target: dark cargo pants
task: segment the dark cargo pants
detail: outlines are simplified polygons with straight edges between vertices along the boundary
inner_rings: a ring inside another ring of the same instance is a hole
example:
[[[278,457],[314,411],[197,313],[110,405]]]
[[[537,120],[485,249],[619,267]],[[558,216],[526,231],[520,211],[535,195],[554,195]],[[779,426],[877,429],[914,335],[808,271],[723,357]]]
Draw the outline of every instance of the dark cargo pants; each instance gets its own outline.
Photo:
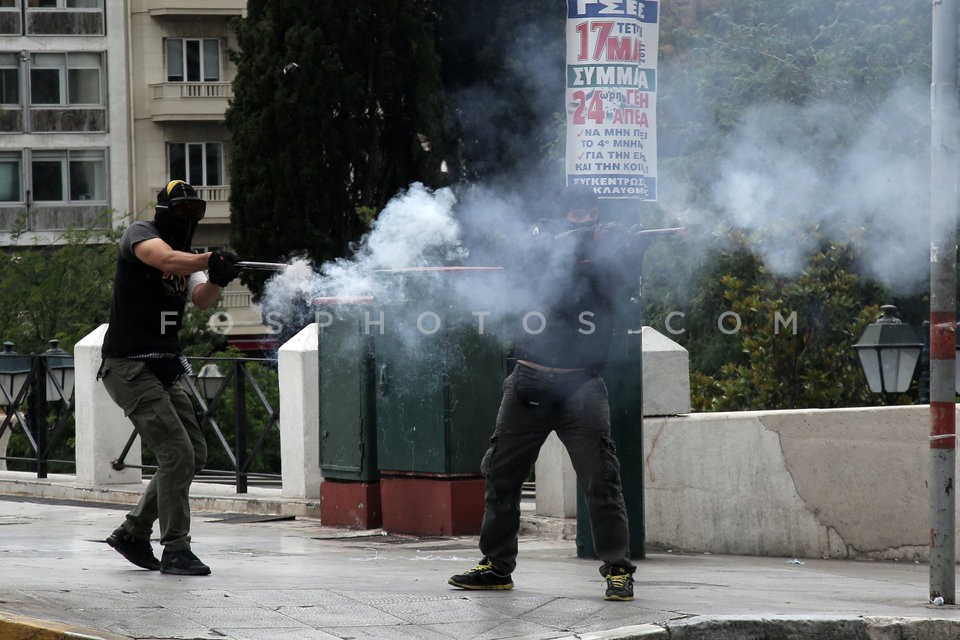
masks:
[[[506,379],[495,430],[481,466],[485,482],[485,507],[480,536],[480,550],[499,572],[511,574],[516,565],[522,484],[527,479],[545,440],[551,431],[555,431],[568,452],[587,501],[596,553],[603,563],[602,574],[611,566],[619,566],[633,572],[636,566],[629,559],[628,521],[621,486],[619,464],[610,432],[609,406],[606,386],[601,377],[581,372],[549,374],[519,364]]]
[[[106,358],[101,371],[103,383],[108,393],[134,425],[143,442],[157,459],[158,468],[136,507],[127,514],[124,526],[136,539],[149,540],[154,522],[159,520],[160,542],[169,551],[190,549],[190,522],[189,489],[195,474],[205,465],[207,453],[206,443],[191,400],[178,381],[166,387],[146,366],[144,360],[119,358]]]

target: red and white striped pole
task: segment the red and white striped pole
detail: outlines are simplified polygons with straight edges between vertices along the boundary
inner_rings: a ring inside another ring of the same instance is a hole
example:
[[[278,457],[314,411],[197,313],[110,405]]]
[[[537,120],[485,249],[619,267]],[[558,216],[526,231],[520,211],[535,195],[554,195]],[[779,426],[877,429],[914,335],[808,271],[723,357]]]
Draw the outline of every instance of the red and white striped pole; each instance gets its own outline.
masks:
[[[931,163],[930,334],[930,444],[931,460],[929,489],[930,503],[930,600],[942,598],[942,604],[955,604],[955,529],[956,411],[955,400],[956,318],[957,184],[958,180],[957,143],[958,102],[957,97],[957,0],[935,0],[932,5]]]

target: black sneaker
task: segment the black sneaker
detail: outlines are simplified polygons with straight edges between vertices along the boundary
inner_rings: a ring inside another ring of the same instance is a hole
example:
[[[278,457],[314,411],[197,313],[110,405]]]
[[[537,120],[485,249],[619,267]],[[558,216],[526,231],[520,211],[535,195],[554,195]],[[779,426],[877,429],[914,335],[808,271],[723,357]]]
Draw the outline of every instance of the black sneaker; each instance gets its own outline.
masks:
[[[167,574],[184,575],[209,575],[212,570],[195,556],[190,549],[185,549],[173,551],[165,549],[163,553],[159,568],[161,573]]]
[[[626,569],[616,566],[612,566],[605,577],[607,585],[607,587],[604,599],[610,601],[631,601],[635,598],[633,589],[634,581],[631,573]]]
[[[149,541],[135,539],[125,528],[120,526],[105,540],[108,544],[130,562],[139,567],[150,570],[159,570],[162,564],[155,556]]]
[[[492,564],[485,557],[478,565],[462,574],[455,575],[448,579],[449,584],[460,588],[474,590],[508,590],[514,587],[510,574],[504,575],[496,572]]]

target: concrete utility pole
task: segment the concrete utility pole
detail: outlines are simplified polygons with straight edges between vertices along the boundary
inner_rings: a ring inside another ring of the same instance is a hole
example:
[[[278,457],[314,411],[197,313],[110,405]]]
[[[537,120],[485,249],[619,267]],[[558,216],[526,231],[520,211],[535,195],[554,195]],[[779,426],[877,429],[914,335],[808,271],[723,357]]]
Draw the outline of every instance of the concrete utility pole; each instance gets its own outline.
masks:
[[[943,604],[955,604],[955,492],[956,437],[955,376],[956,316],[957,184],[958,180],[957,139],[958,102],[957,97],[957,0],[933,0],[932,23],[931,148],[930,352],[930,440],[931,462],[929,487],[930,505],[930,599],[943,598]]]

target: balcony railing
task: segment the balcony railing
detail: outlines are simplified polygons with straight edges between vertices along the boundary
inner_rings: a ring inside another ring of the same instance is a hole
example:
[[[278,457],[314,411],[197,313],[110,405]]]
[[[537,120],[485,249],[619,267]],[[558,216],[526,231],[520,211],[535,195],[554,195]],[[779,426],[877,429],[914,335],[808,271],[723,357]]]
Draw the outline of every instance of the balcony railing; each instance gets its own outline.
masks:
[[[229,82],[164,82],[150,85],[153,91],[153,99],[150,104],[150,117],[156,121],[222,121],[232,95],[232,88]]]
[[[211,186],[203,185],[192,185],[197,192],[198,196],[208,203],[221,202],[225,203],[229,202],[229,198],[231,189],[230,185],[215,185]],[[158,185],[151,187],[151,192],[156,193],[164,187]]]
[[[232,97],[231,83],[225,82],[165,82],[152,84],[154,99],[180,99],[203,98],[221,98],[226,99]]]

